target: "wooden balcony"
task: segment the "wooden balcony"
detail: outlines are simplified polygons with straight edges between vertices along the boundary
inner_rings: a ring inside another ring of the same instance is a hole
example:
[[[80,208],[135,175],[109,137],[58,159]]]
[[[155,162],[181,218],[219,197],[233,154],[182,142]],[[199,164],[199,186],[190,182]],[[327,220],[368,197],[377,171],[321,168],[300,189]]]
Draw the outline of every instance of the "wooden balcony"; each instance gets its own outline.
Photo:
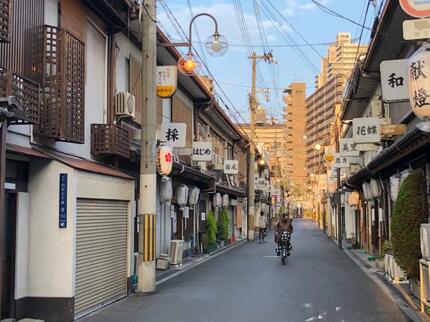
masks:
[[[18,75],[15,74],[9,71],[0,71],[0,98],[3,98],[13,96],[20,102],[22,110],[16,111],[14,117],[8,122],[11,124],[38,124],[39,120],[40,98],[40,88],[38,84]]]
[[[10,13],[11,9],[10,0],[0,0],[0,43],[3,42],[9,42],[10,17]]]
[[[91,124],[91,152],[96,155],[112,155],[121,156],[125,158],[130,158],[130,147],[129,134],[127,130],[120,127],[114,124]]]
[[[62,141],[77,143],[84,143],[84,102],[85,98],[84,93],[85,71],[85,44],[66,30],[51,26],[43,26],[39,41],[41,42],[38,65],[37,68],[40,74],[38,78],[42,85],[42,102],[40,110],[40,120],[39,125],[35,129],[35,133]]]

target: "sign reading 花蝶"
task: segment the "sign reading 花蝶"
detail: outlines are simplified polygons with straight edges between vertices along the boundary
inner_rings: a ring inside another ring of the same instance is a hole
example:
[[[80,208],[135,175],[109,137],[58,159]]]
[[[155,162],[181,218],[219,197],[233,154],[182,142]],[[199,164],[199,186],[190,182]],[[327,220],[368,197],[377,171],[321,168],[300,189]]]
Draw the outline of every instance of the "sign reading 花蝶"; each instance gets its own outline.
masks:
[[[156,90],[157,96],[163,98],[167,98],[172,97],[175,93],[177,86],[177,66],[157,66],[156,86]]]
[[[169,146],[174,147],[182,148],[186,146],[186,124],[184,123],[162,123],[161,126],[161,135],[160,140],[166,142]]]
[[[408,61],[409,94],[410,103],[413,111],[418,117],[422,118],[430,116],[430,50],[430,44],[425,44],[411,56]]]
[[[376,117],[370,117],[366,118],[357,118],[353,119],[353,139],[355,143],[377,143],[381,141],[380,124],[380,119]]]
[[[224,173],[234,175],[239,173],[239,164],[238,160],[225,160],[224,163]]]
[[[359,151],[357,150],[357,146],[353,139],[351,138],[342,138],[340,139],[339,140],[339,145],[340,155],[343,156],[359,156]]]
[[[193,161],[204,162],[208,162],[212,161],[213,157],[213,153],[212,142],[193,142],[192,151],[193,149],[192,155],[192,159]]]
[[[334,155],[334,159],[333,168],[348,168],[350,165],[348,158],[349,157],[343,156],[342,157],[340,153],[335,153]]]
[[[387,102],[391,102],[404,100],[408,100],[409,96],[408,90],[407,63],[407,59],[402,59],[398,60],[394,60],[384,61],[380,64],[381,76],[381,81],[382,95],[383,101]]]

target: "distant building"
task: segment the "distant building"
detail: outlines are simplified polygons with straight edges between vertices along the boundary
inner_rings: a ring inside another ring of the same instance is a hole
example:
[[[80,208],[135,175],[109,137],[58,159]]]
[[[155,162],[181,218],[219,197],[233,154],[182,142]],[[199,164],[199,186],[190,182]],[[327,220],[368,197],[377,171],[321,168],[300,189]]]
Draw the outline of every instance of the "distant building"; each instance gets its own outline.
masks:
[[[285,110],[284,123],[285,121],[286,148],[285,152],[286,163],[286,167],[284,170],[289,181],[303,193],[306,183],[306,178],[305,163],[306,159],[305,138],[305,124],[306,106],[305,102],[306,96],[306,84],[301,82],[299,83],[292,83],[284,92],[287,96],[284,96]]]

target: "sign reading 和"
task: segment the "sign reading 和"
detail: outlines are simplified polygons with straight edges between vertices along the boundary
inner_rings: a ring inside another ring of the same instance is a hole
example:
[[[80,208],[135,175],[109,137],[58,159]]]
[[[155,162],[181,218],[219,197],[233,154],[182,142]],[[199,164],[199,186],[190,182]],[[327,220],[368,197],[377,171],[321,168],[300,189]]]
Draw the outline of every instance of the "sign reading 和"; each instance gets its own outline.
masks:
[[[383,101],[388,102],[404,100],[408,100],[409,96],[408,91],[408,80],[407,73],[408,67],[406,58],[399,60],[395,60],[383,61],[380,65],[381,75],[381,79],[382,95]]]

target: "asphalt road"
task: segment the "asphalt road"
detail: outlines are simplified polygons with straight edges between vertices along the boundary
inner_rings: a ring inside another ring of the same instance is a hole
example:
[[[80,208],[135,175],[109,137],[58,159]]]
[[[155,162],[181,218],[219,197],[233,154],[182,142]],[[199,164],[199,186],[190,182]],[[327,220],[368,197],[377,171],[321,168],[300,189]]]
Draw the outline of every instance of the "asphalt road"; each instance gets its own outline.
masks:
[[[269,241],[261,245],[257,240],[235,248],[176,277],[159,286],[155,294],[132,297],[112,305],[108,308],[85,319],[86,322],[109,321],[121,322],[132,321],[164,322],[219,321],[225,322],[230,321],[262,322],[269,321],[406,321],[400,309],[331,241],[311,222],[306,220],[294,220],[295,231],[292,239],[294,250],[286,266],[282,266],[279,257],[274,256],[273,236],[269,234]]]

